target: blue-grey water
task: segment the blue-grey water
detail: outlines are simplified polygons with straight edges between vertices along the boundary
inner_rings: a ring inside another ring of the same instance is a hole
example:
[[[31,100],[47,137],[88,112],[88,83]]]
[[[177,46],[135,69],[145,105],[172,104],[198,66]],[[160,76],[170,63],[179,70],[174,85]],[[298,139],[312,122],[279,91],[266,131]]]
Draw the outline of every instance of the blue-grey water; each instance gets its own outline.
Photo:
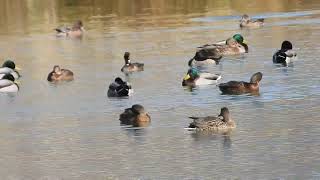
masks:
[[[21,69],[20,90],[17,94],[0,94],[1,115],[0,122],[0,169],[1,179],[320,179],[320,64],[319,60],[320,20],[320,2],[316,0],[269,1],[229,0],[207,1],[189,0],[185,1],[111,0],[76,1],[50,0],[10,1],[0,1],[0,44],[1,60],[12,58]],[[181,86],[182,79],[188,68],[187,61],[193,56],[197,46],[225,39],[240,32],[248,42],[250,51],[243,56],[227,57],[218,65],[211,65],[205,70],[223,75],[221,82],[232,80],[249,80],[252,74],[259,71],[263,72],[259,96],[223,96],[215,85],[199,87],[191,91]],[[222,106],[228,107],[238,127],[230,134],[202,134],[189,132],[184,129],[190,122],[189,116],[217,115]],[[123,64],[123,54],[126,50],[131,52],[132,60],[145,63],[145,71],[133,74],[129,78],[135,93],[131,97],[119,99],[107,98],[107,87],[116,76],[125,77],[120,71]],[[145,128],[131,128],[120,126],[118,118],[123,110],[137,103],[143,104],[152,118],[151,125]],[[288,67],[272,65],[272,54],[280,47],[283,40],[290,40],[298,54],[298,60]],[[78,19],[83,19],[86,31],[82,39],[55,38],[53,28],[63,24],[69,24]],[[46,81],[47,75],[56,64],[73,71],[76,77],[73,82],[54,85]],[[258,17],[266,18],[265,27],[257,29],[239,29],[238,21],[243,13]]]

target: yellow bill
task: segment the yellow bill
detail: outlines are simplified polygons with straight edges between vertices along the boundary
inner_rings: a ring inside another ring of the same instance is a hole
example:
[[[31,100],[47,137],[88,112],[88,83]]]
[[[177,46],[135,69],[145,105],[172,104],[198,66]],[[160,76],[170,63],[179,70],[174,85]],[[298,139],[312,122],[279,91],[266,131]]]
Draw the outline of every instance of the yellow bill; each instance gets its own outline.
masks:
[[[190,75],[188,74],[187,73],[184,77],[184,80],[186,80],[190,79]]]
[[[16,66],[15,69],[18,70],[22,70],[22,68]]]

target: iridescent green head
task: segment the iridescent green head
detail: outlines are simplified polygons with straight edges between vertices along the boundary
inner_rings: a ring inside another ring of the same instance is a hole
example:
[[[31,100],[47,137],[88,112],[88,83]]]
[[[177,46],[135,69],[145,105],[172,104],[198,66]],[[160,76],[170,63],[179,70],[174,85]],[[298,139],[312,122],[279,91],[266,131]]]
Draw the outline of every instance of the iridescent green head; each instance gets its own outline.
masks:
[[[198,69],[194,68],[190,68],[184,78],[184,80],[186,80],[193,79],[193,80],[197,78],[199,76],[199,72]]]
[[[233,36],[233,40],[234,39],[239,43],[243,43],[244,41],[244,39],[242,35],[240,34],[236,34]]]

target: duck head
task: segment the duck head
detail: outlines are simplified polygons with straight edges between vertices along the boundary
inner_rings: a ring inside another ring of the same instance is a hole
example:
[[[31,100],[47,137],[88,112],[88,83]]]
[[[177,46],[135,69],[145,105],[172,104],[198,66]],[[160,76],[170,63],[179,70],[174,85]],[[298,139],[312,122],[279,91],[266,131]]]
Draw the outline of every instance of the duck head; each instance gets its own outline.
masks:
[[[195,68],[190,68],[185,76],[183,80],[187,81],[188,80],[194,80],[198,78],[199,76],[199,71]]]
[[[223,107],[223,109],[222,107],[219,115],[219,117],[222,117],[224,122],[228,122],[230,119],[230,115],[229,111],[227,107]]]
[[[243,23],[248,23],[250,21],[250,17],[246,14],[244,14],[241,19],[240,22]]]
[[[14,62],[10,60],[6,60],[3,64],[2,67],[6,67],[11,69],[14,70],[15,70],[16,66]]]
[[[72,28],[72,29],[77,30],[82,30],[83,32],[84,29],[83,24],[81,20],[77,20],[74,24]]]
[[[235,40],[245,48],[246,53],[248,53],[248,47],[247,42],[246,42],[241,34],[235,34],[232,38]]]
[[[259,83],[262,79],[263,74],[260,72],[256,72],[258,73],[253,74],[250,80],[250,83],[259,84]]]
[[[124,55],[125,64],[128,65],[130,65],[131,61],[130,63],[130,53],[129,52],[125,52]]]
[[[290,41],[284,40],[286,41],[283,41],[281,46],[281,50],[288,51],[286,50],[291,50],[292,48],[292,43]]]
[[[145,113],[145,110],[143,106],[139,104],[136,104],[131,107],[132,111],[136,114],[141,114]]]
[[[59,65],[55,65],[53,68],[53,72],[58,75],[60,75],[62,73],[61,70],[60,66]]]
[[[15,81],[15,79],[13,75],[9,74],[5,74],[2,78],[2,79],[9,80],[13,82]]]

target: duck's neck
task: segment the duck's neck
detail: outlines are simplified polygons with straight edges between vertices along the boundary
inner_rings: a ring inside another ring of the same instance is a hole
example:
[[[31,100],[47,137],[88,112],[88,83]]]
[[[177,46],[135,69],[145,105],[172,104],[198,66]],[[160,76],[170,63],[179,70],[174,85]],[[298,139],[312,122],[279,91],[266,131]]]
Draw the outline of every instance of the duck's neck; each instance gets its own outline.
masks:
[[[125,60],[125,64],[128,65],[132,64],[131,63],[130,59],[126,58]]]

